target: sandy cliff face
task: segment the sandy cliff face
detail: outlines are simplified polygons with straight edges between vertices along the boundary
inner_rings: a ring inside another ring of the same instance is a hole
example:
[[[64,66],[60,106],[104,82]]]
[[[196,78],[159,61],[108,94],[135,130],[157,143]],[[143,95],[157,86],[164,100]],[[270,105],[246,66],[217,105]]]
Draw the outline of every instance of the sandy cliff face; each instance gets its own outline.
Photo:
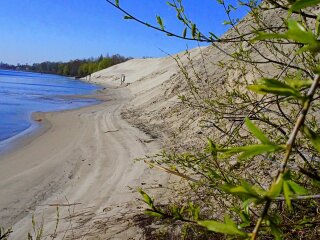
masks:
[[[176,61],[177,59],[181,67],[184,66],[186,71],[201,95],[205,98],[223,97],[224,91],[237,85],[243,88],[249,83],[261,76],[261,74],[267,75],[275,75],[278,71],[273,64],[265,60],[274,54],[264,46],[257,45],[255,50],[246,43],[242,43],[241,47],[250,53],[253,60],[263,62],[258,66],[261,72],[257,72],[254,68],[257,65],[246,64],[246,70],[240,70],[244,67],[231,59],[228,55],[233,54],[240,45],[232,42],[233,43],[217,43],[218,49],[214,46],[203,47],[180,53],[171,57],[142,59],[134,59],[98,72],[93,74],[91,81],[102,84],[110,84],[114,86],[120,87],[120,80],[121,74],[125,74],[127,87],[135,96],[134,100],[127,106],[123,112],[123,117],[133,124],[143,129],[156,137],[163,137],[164,141],[169,137],[175,136],[176,139],[183,139],[185,147],[192,145],[193,146],[201,144],[203,136],[212,134],[209,129],[204,129],[200,127],[202,120],[208,116],[203,111],[199,111],[195,108],[191,109],[181,103],[179,96],[183,95],[190,96],[190,83]],[[267,26],[274,27],[281,25],[283,12],[279,11],[268,11],[261,17]],[[238,30],[245,34],[251,31],[255,26],[250,15],[238,24]],[[239,35],[236,31],[230,30],[222,37],[231,39]],[[219,96],[212,89],[218,90]],[[227,66],[221,66],[222,61]],[[247,36],[248,39],[253,36]]]

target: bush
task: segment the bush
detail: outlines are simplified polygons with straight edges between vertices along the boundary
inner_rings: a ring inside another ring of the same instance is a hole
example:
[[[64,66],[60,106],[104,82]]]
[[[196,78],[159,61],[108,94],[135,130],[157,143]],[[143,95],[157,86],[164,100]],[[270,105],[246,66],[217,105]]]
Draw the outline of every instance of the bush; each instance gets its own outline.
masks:
[[[157,218],[180,222],[184,227],[187,238],[216,238],[219,233],[226,237],[239,238],[314,239],[319,237],[319,225],[320,221],[318,212],[319,202],[319,163],[320,139],[318,123],[319,119],[319,60],[318,55],[320,51],[318,10],[316,6],[320,1],[271,1],[239,1],[239,6],[228,5],[222,0],[217,1],[224,7],[231,30],[221,38],[212,33],[207,36],[187,17],[181,0],[174,0],[168,4],[176,10],[178,19],[184,26],[183,35],[167,31],[160,16],[157,17],[158,26],[145,23],[122,9],[119,2],[107,1],[126,14],[125,18],[137,21],[173,37],[210,43],[225,55],[214,65],[222,70],[219,77],[208,77],[205,71],[198,73],[195,69],[190,56],[189,65],[185,65],[179,58],[175,58],[189,86],[189,94],[180,96],[181,101],[189,108],[203,113],[208,137],[207,145],[201,150],[197,149],[188,152],[176,151],[166,151],[151,159],[151,165],[161,165],[163,169],[183,178],[190,183],[183,195],[183,189],[170,206],[158,206],[142,189],[140,192],[148,206],[146,213]],[[232,18],[232,12],[242,7],[251,9],[249,15],[242,21]]]

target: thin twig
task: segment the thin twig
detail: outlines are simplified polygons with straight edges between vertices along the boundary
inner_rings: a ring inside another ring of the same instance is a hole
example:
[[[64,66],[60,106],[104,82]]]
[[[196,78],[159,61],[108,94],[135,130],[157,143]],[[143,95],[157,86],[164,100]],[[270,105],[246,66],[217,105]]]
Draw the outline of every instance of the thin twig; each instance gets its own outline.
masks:
[[[316,194],[318,195],[312,195],[300,196],[290,197],[291,200],[301,200],[316,199],[320,199],[320,194]],[[278,197],[273,200],[279,201],[283,201],[286,200],[285,197]]]
[[[180,177],[194,182],[198,182],[198,181],[184,174],[180,173],[176,171],[174,171],[165,167],[160,166],[152,163],[150,161],[144,160],[145,164],[146,163],[152,167],[154,167],[171,174],[173,174]]]

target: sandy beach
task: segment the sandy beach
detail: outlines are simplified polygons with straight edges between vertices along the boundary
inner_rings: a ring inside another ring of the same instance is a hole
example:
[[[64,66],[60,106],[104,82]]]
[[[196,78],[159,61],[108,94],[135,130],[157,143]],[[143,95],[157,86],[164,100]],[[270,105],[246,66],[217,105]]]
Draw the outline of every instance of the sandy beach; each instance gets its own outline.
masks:
[[[134,163],[134,159],[156,151],[160,149],[160,144],[149,136],[128,124],[120,115],[122,107],[129,103],[132,98],[130,91],[125,88],[110,88],[98,95],[105,100],[100,104],[75,110],[55,113],[46,113],[36,118],[42,118],[42,130],[32,136],[27,137],[19,143],[16,150],[1,157],[0,180],[1,195],[0,200],[0,221],[2,226],[7,227],[13,226],[12,239],[24,239],[32,229],[31,222],[34,213],[39,225],[43,220],[45,227],[45,235],[50,235],[55,227],[56,206],[60,205],[60,226],[57,230],[58,234],[66,234],[66,231],[72,229],[73,236],[78,229],[79,234],[96,234],[99,229],[95,229],[93,219],[100,218],[104,215],[102,222],[113,216],[118,218],[127,212],[133,214],[132,209],[139,205],[136,200],[138,196],[136,189],[144,184],[162,185],[167,181],[167,177],[163,176],[157,172],[156,174],[142,162]],[[73,224],[78,223],[79,226],[72,226],[62,222],[67,215],[76,215],[75,211],[84,213],[79,215],[81,223],[73,218]],[[112,234],[112,224],[110,226],[108,235]],[[119,233],[119,226],[115,226],[116,230]]]
[[[46,113],[36,113],[34,117],[42,126],[38,131],[17,140],[15,150],[0,157],[0,222],[3,227],[13,227],[12,239],[25,238],[32,229],[32,215],[34,215],[38,225],[44,222],[44,235],[60,234],[71,235],[71,239],[76,239],[80,236],[102,236],[123,239],[138,235],[142,230],[134,226],[129,229],[128,224],[136,214],[142,214],[144,205],[137,191],[138,186],[148,189],[148,193],[161,197],[170,175],[157,169],[151,169],[143,162],[135,162],[134,159],[159,152],[165,139],[162,133],[177,124],[175,115],[170,117],[171,124],[165,124],[169,116],[162,116],[161,112],[171,112],[170,108],[179,102],[176,94],[171,93],[176,87],[169,82],[176,80],[179,69],[171,56],[166,58],[133,59],[95,73],[87,81],[104,86],[105,90],[100,90],[95,97],[104,101],[100,104],[69,111]],[[137,121],[144,124],[151,123],[149,119],[156,119],[160,127],[147,130],[134,127],[131,121],[136,115],[145,110],[146,114]],[[138,113],[133,110],[132,115],[126,114],[126,121],[121,116],[128,109],[139,109]],[[120,76],[125,73],[125,83],[120,87]],[[59,206],[59,225],[56,231],[57,207]],[[191,54],[197,54],[200,49],[194,49]],[[182,60],[187,58],[181,54]]]
[[[44,236],[56,236],[57,240],[67,235],[72,239],[96,237],[119,239],[125,239],[135,236],[139,239],[143,231],[132,223],[133,216],[143,213],[144,204],[136,190],[141,186],[151,194],[160,197],[165,193],[169,175],[157,169],[151,169],[143,162],[134,162],[135,159],[159,152],[166,137],[164,132],[181,124],[171,110],[179,101],[175,92],[181,80],[178,73],[179,69],[171,56],[166,58],[133,59],[95,73],[87,81],[106,87],[93,96],[104,101],[100,104],[64,112],[36,113],[34,117],[42,126],[37,131],[17,140],[15,150],[0,157],[0,225],[6,228],[13,227],[12,239],[25,239],[28,232],[33,232],[32,221],[33,214],[38,227],[44,224]],[[199,49],[193,49],[190,54],[199,57]],[[125,83],[120,87],[121,74],[125,74]],[[155,126],[147,131],[140,124]],[[186,55],[180,54],[180,60],[187,61]],[[141,113],[138,124],[132,122]],[[122,112],[127,112],[125,121],[122,116]],[[59,220],[57,228],[57,217]]]

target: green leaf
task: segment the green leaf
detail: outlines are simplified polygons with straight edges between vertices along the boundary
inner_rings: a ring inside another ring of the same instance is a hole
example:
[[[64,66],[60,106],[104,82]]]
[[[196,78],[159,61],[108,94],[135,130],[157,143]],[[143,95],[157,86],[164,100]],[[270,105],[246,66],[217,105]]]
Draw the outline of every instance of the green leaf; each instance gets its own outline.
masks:
[[[126,16],[128,15],[124,16],[124,19],[129,20],[130,19],[134,19],[130,16]]]
[[[214,37],[213,38],[218,40],[220,38],[218,36],[211,32],[209,32],[210,36]]]
[[[217,151],[221,152],[225,152],[225,153],[233,155],[233,154],[242,153],[239,157],[240,160],[243,160],[260,154],[268,152],[269,153],[277,151],[282,150],[282,147],[277,145],[269,144],[259,144],[255,145],[251,145],[239,147],[230,148],[226,149],[220,149]]]
[[[212,169],[208,169],[208,173],[206,175],[212,180],[221,179],[221,176],[217,173],[218,172]]]
[[[258,81],[259,84],[253,85],[248,86],[247,88],[252,91],[263,94],[265,94],[269,93],[281,96],[291,96],[300,99],[304,98],[303,97],[299,91],[289,85],[286,84],[275,79],[273,79],[263,78]]]
[[[250,220],[250,215],[248,214],[244,211],[241,211],[238,213],[240,218],[241,218],[242,222],[240,226],[242,227],[246,227],[250,226],[251,221]]]
[[[308,192],[305,188],[291,180],[288,180],[287,183],[292,191],[296,194],[300,195],[304,195],[308,193]]]
[[[311,44],[317,41],[311,31],[307,31],[301,24],[296,21],[292,19],[288,20],[288,30],[285,35],[286,35],[287,38],[295,41],[301,43],[307,44]]]
[[[199,218],[200,211],[200,207],[193,204],[194,203],[189,203],[189,209],[188,209],[190,212],[193,218],[193,220],[197,221]]]
[[[229,11],[230,10],[234,10],[234,11],[238,9],[234,6],[230,4],[228,6]]]
[[[302,129],[302,130],[304,134],[311,142],[314,148],[319,152],[320,152],[320,136],[312,130],[305,125],[304,125]]]
[[[289,10],[291,12],[295,12],[301,10],[301,9],[309,7],[314,6],[320,3],[320,0],[299,0],[297,1],[293,4]]]
[[[196,37],[199,41],[201,39],[201,35],[199,31],[197,34],[197,37]]]
[[[291,194],[292,194],[289,186],[287,182],[288,181],[283,181],[283,191],[286,203],[289,209],[292,210],[291,198]]]
[[[192,33],[192,37],[195,38],[196,38],[196,33],[197,31],[196,24],[192,24],[191,33]]]
[[[312,69],[313,72],[317,74],[320,74],[320,65],[318,65],[313,68]]]
[[[316,24],[315,31],[316,29],[315,34],[317,36],[319,36],[320,30],[320,13],[317,17],[316,22]]]
[[[259,194],[254,187],[255,186],[251,186],[248,182],[244,181],[241,181],[241,185],[237,186],[229,185],[224,185],[220,188],[224,191],[235,196],[236,196],[247,199],[252,199],[252,201],[257,203],[262,201],[262,195]]]
[[[184,19],[181,15],[181,13],[177,13],[177,16],[178,20],[182,21],[183,23],[184,21]]]
[[[162,31],[163,29],[164,31],[164,26],[162,18],[159,16],[155,17],[157,18],[157,21]]]
[[[271,232],[274,236],[276,240],[281,240],[282,238],[283,240],[282,235],[281,227],[280,227],[269,218],[269,223],[271,231]]]
[[[231,25],[231,22],[229,21],[223,21],[223,25]]]
[[[187,28],[184,28],[184,30],[182,36],[184,38],[186,38],[187,30]]]
[[[115,4],[118,8],[119,6],[119,0],[115,0]]]
[[[258,36],[253,41],[257,40],[276,39],[282,39],[293,40],[299,43],[308,44],[312,44],[317,43],[317,41],[311,31],[307,31],[301,24],[294,20],[290,19],[288,21],[288,29],[286,33],[282,34],[271,34],[262,32],[258,32]]]
[[[234,220],[231,220],[230,216],[226,215],[224,217],[224,222],[229,225],[232,225],[236,227],[238,226],[232,221]]]
[[[302,225],[303,224],[311,223],[312,222],[312,218],[308,218],[307,216],[304,216],[302,220],[298,222]]]
[[[208,139],[207,151],[211,154],[212,157],[217,158],[217,148],[213,141],[210,139]]]
[[[269,191],[267,192],[267,196],[272,199],[276,198],[277,197],[281,194],[283,186],[283,174],[281,174],[277,180],[277,181],[272,184]]]
[[[261,40],[276,39],[281,39],[286,38],[285,35],[286,34],[271,34],[263,32],[258,32],[257,34],[259,35],[252,40],[254,41]]]
[[[284,34],[280,34],[258,33],[258,35],[253,41],[259,40],[274,39],[281,39],[292,40],[298,43],[301,43],[306,45],[300,49],[297,53],[300,53],[305,51],[309,51],[313,53],[319,52],[320,50],[320,44],[319,42],[312,32],[311,30],[307,31],[303,26],[303,25],[292,19],[288,19],[288,30]]]
[[[264,153],[269,152],[267,153],[274,152],[280,149],[279,146],[276,145],[262,144],[260,145],[255,145],[247,146],[247,150],[242,153],[239,157],[240,160],[248,159],[248,158]]]
[[[153,201],[149,196],[149,195],[145,193],[142,189],[138,189],[138,192],[142,195],[144,202],[148,204],[151,208],[154,208]]]
[[[176,206],[171,206],[171,212],[175,220],[176,219],[182,219],[181,210],[182,209],[180,209]]]
[[[307,31],[301,24],[296,21],[292,19],[288,21],[288,27],[289,29],[285,35],[286,38],[289,39],[293,40],[299,43],[306,44],[296,53],[299,54],[303,52],[308,51],[309,51],[314,54],[320,51],[320,43],[311,31]]]
[[[162,214],[158,212],[156,212],[150,209],[146,209],[144,213],[150,216],[156,217],[159,218],[163,218],[164,217],[163,214]]]
[[[200,221],[196,222],[201,226],[205,227],[210,231],[226,234],[233,235],[247,236],[247,233],[240,231],[237,226],[232,220],[228,219],[227,222],[228,223],[224,223],[216,221],[210,220]]]
[[[238,196],[246,196],[248,198],[255,198],[260,196],[252,189],[249,190],[247,189],[243,186],[237,186],[232,188],[231,188],[226,192],[230,192],[228,193]]]
[[[176,5],[170,2],[166,2],[168,5],[175,8],[176,6]]]
[[[288,78],[284,80],[292,87],[298,90],[299,89],[306,87],[310,87],[311,86],[313,81],[310,79],[294,78]]]
[[[291,96],[301,98],[301,96],[298,97],[296,94],[296,92],[291,90],[292,89],[284,88],[277,88],[267,87],[264,85],[251,85],[247,87],[247,88],[252,91],[255,92],[262,94],[272,94],[280,96],[287,96],[287,97]]]
[[[255,125],[253,123],[249,118],[246,118],[245,121],[245,123],[247,127],[254,136],[258,138],[261,142],[262,143],[271,144],[270,140],[266,137],[262,131]]]

